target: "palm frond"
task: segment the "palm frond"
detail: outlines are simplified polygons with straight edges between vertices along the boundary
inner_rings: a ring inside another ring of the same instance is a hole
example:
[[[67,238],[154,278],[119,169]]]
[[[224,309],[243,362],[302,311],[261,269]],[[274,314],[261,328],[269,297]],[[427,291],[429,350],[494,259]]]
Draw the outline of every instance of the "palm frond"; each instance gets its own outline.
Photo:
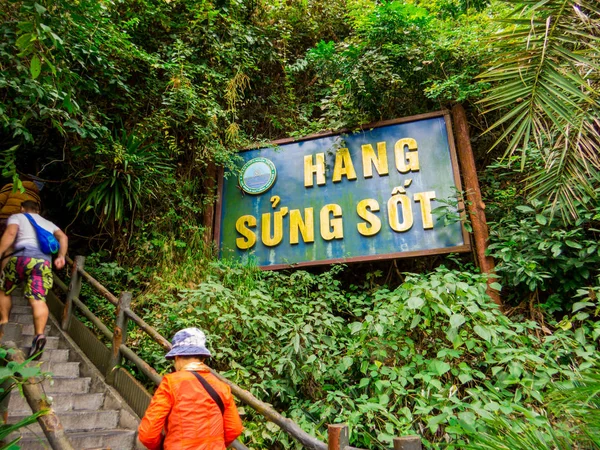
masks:
[[[530,145],[535,145],[545,156],[545,168],[530,176],[528,186],[532,196],[545,199],[556,208],[566,207],[569,217],[575,213],[574,204],[585,195],[594,195],[594,187],[599,181],[594,174],[600,170],[600,161],[598,149],[598,125],[595,121],[600,109],[600,81],[598,74],[600,63],[600,10],[596,2],[573,0],[506,0],[516,6],[510,15],[502,20],[508,28],[492,38],[496,55],[480,78],[493,85],[482,102],[484,114],[495,113],[501,114],[485,132],[500,130],[499,137],[491,148],[506,143],[505,158],[520,150],[521,168],[526,168]]]

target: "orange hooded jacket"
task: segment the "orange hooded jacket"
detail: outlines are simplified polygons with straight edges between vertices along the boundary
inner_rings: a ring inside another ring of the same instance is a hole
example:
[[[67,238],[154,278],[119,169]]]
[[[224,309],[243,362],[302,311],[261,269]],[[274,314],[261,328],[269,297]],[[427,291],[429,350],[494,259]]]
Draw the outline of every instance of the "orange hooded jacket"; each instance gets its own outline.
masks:
[[[243,427],[229,387],[211,374],[206,366],[202,366],[197,372],[204,377],[220,396],[225,407],[223,416],[217,405],[196,377],[186,369],[166,375],[157,389],[139,427],[139,441],[151,450],[223,450],[241,434]],[[163,427],[166,432],[163,448],[161,445]]]

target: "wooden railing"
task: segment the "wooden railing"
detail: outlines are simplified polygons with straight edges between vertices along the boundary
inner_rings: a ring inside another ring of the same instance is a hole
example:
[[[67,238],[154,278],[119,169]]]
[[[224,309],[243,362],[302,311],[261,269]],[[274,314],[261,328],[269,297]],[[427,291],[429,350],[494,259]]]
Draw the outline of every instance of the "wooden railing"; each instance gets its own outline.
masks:
[[[72,266],[70,283],[68,287],[55,275],[55,285],[67,294],[61,319],[61,327],[67,332],[73,316],[73,310],[76,306],[83,316],[93,324],[105,338],[112,342],[112,352],[109,363],[104,375],[108,384],[115,383],[115,373],[124,358],[132,363],[157,386],[163,378],[158,372],[135,353],[127,344],[127,332],[129,321],[134,323],[166,351],[171,350],[171,343],[140,317],[131,308],[131,293],[125,291],[117,298],[88,273],[84,270],[85,256],[76,256],[74,261],[67,257],[67,262]],[[251,407],[268,420],[278,425],[281,429],[308,449],[315,450],[362,450],[349,446],[349,434],[347,425],[343,424],[328,425],[328,443],[324,443],[303,430],[294,422],[278,413],[268,404],[262,401],[210,368],[212,374],[220,380],[230,386],[232,393],[243,403]],[[82,281],[86,282],[110,303],[116,306],[116,314],[113,332],[79,299]],[[394,450],[421,450],[421,441],[419,436],[405,436],[393,439]],[[239,450],[248,449],[237,440],[231,447]]]

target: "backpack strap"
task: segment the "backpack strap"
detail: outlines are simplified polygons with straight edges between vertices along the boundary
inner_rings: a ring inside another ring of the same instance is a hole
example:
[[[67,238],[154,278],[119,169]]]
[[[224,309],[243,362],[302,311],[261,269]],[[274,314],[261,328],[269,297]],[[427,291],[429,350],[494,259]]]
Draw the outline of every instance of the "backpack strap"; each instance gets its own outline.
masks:
[[[41,252],[40,239],[40,233],[39,229],[40,227],[34,219],[29,213],[23,213],[23,214],[28,220],[32,226],[34,230],[38,243],[38,247]]]
[[[35,228],[39,225],[37,223],[32,216],[28,213],[23,213],[23,214],[29,221],[34,228],[37,233],[37,228]]]
[[[224,404],[221,398],[212,386],[207,382],[205,378],[198,373],[194,371],[192,372],[218,406],[220,410],[222,415],[224,414],[225,408]]]

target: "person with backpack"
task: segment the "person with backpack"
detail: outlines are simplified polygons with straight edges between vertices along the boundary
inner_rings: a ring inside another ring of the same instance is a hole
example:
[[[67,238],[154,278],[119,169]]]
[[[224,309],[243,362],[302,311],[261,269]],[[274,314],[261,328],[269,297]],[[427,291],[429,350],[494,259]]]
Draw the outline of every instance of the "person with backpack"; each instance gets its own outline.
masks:
[[[28,357],[36,355],[35,359],[39,359],[46,343],[45,329],[49,312],[46,302],[46,295],[53,284],[52,265],[52,254],[57,253],[53,266],[61,270],[65,265],[65,260],[68,244],[68,237],[56,225],[40,216],[40,204],[34,201],[28,200],[21,203],[21,213],[10,216],[7,221],[7,227],[0,241],[0,252],[4,277],[0,299],[0,330],[8,321],[12,304],[10,295],[19,284],[24,283],[24,296],[32,307],[35,335],[32,342]]]
[[[205,345],[206,339],[205,334],[197,328],[186,328],[176,333],[172,341],[173,347],[164,358],[174,360],[175,372],[164,376],[149,405],[138,429],[140,442],[150,450],[223,450],[228,446],[241,434],[243,427],[229,386],[214,376],[203,362],[212,355]]]

